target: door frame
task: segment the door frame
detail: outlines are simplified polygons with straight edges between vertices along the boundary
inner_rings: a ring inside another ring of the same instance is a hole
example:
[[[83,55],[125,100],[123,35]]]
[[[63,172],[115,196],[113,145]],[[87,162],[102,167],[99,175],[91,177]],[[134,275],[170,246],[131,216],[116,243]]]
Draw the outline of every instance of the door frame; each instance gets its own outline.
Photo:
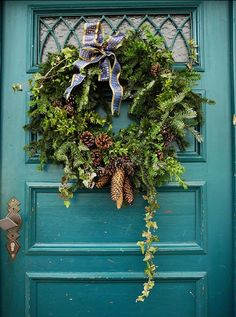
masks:
[[[234,267],[234,295],[236,295],[236,1],[230,0],[226,0],[229,4],[229,21],[230,43],[230,61],[232,66],[230,76],[231,88],[231,104],[232,126],[232,180],[233,201],[232,202],[232,215],[233,233],[232,231],[233,239],[233,245]],[[9,0],[0,1],[0,109],[1,109],[2,99],[3,77],[2,78],[3,60],[3,48],[2,50],[3,43],[3,39],[2,32],[4,27],[3,10],[3,3]],[[160,3],[160,7],[169,8],[189,6],[192,6],[197,3],[201,2],[201,0],[162,0],[158,2]],[[234,296],[234,316],[236,313],[236,296]],[[0,112],[0,123],[1,121],[1,111]],[[124,1],[122,0],[116,2],[118,3]],[[57,0],[52,0],[49,2],[55,1],[59,1]],[[83,0],[84,3],[88,0]],[[11,0],[12,2],[18,0]],[[1,201],[1,195],[0,197],[0,203]]]

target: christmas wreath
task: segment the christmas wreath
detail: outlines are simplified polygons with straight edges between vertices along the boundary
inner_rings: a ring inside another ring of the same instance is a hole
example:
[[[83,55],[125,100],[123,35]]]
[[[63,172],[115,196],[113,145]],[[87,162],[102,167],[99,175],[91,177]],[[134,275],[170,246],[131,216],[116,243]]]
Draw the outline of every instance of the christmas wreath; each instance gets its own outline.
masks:
[[[111,186],[111,199],[116,203],[118,210],[124,204],[132,204],[136,190],[142,192],[147,203],[144,216],[145,229],[142,233],[143,240],[138,242],[146,264],[145,273],[147,277],[143,290],[137,301],[143,301],[149,294],[154,285],[156,266],[154,262],[158,238],[155,233],[157,226],[155,215],[158,205],[156,200],[158,187],[173,180],[186,187],[181,177],[184,170],[176,155],[178,149],[183,150],[187,147],[186,134],[190,132],[200,142],[201,137],[197,129],[202,120],[201,109],[202,102],[209,102],[191,90],[201,76],[192,68],[195,61],[195,48],[192,41],[189,46],[189,62],[183,70],[179,71],[174,70],[172,53],[164,47],[162,38],[154,35],[147,29],[137,32],[129,32],[125,35],[119,34],[114,37],[103,37],[100,23],[86,24],[82,47],[79,52],[75,47],[66,47],[59,53],[50,53],[46,62],[40,65],[40,69],[30,81],[32,97],[29,111],[30,123],[24,127],[38,136],[25,147],[30,156],[39,155],[41,167],[48,162],[64,166],[64,174],[59,191],[67,208],[75,192],[83,186],[87,188]],[[125,107],[119,107],[122,99],[129,105],[128,114],[131,123],[114,134],[112,123],[113,117],[121,111],[125,111]]]

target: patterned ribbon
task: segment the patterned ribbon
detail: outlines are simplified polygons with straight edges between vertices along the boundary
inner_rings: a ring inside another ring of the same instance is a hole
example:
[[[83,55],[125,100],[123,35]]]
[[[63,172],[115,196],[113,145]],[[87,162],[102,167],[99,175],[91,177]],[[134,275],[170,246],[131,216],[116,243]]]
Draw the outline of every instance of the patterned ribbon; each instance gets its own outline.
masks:
[[[109,81],[112,92],[111,111],[113,115],[115,112],[119,112],[120,104],[122,99],[123,93],[123,89],[119,82],[119,78],[121,69],[120,65],[113,51],[119,47],[124,37],[124,35],[120,33],[113,37],[109,37],[107,41],[104,41],[103,30],[100,22],[95,23],[86,23],[84,29],[83,42],[83,46],[80,50],[79,57],[81,58],[75,62],[74,65],[77,70],[81,71],[87,66],[93,64],[98,63],[101,70],[101,74],[98,79],[100,81]],[[70,87],[66,88],[65,95],[66,99],[68,99],[74,87],[78,86],[82,83],[86,76],[80,73],[77,73],[73,75]],[[110,57],[113,57],[113,64],[111,67]]]

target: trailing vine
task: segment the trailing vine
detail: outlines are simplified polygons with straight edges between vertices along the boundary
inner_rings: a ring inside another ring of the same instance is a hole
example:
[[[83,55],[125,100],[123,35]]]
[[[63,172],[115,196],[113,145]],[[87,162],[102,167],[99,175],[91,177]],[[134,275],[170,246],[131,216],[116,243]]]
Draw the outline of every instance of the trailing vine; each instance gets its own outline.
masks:
[[[90,188],[107,186],[111,186],[111,197],[119,209],[124,203],[132,204],[134,197],[134,191],[145,192],[143,197],[147,203],[144,217],[145,229],[142,233],[143,240],[137,242],[143,255],[146,264],[145,273],[147,277],[142,293],[137,297],[137,301],[144,301],[149,294],[154,285],[156,270],[154,256],[157,251],[157,223],[155,219],[156,211],[159,207],[157,203],[157,191],[160,186],[175,179],[181,186],[187,187],[181,177],[185,169],[178,160],[176,155],[177,149],[183,150],[187,147],[186,134],[191,132],[200,143],[201,137],[197,129],[202,119],[201,108],[202,102],[210,102],[191,90],[201,76],[193,68],[195,55],[193,48],[191,52],[190,61],[185,69],[177,72],[173,67],[173,58],[171,52],[163,48],[163,39],[154,35],[146,29],[139,32],[131,32],[127,33],[120,47],[116,49],[116,57],[121,66],[120,82],[124,90],[123,99],[129,103],[128,115],[131,121],[130,125],[116,133],[113,132],[112,122],[113,118],[110,111],[110,103],[109,86],[107,82],[98,81],[98,76],[101,76],[101,70],[98,64],[91,64],[81,70],[85,78],[82,83],[72,91],[70,96],[66,99],[62,97],[74,72],[73,66],[75,61],[79,59],[79,51],[73,47],[66,47],[59,53],[49,54],[46,62],[40,65],[40,69],[30,82],[32,97],[28,114],[31,121],[24,128],[38,135],[38,139],[31,142],[26,146],[27,153],[32,156],[39,152],[41,168],[49,162],[63,166],[64,172],[59,190],[66,207],[70,206],[70,201],[77,190],[82,187]],[[125,111],[121,106],[121,111]]]

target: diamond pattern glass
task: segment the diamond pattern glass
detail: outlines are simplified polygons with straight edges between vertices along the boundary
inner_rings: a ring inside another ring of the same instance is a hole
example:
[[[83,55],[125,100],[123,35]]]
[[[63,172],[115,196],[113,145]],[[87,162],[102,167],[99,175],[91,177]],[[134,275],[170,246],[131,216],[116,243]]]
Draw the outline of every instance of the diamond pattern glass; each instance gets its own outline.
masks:
[[[130,29],[135,30],[139,30],[142,26],[147,25],[151,28],[152,32],[157,35],[163,36],[165,43],[165,47],[173,51],[173,55],[176,63],[184,63],[188,61],[188,43],[191,37],[191,14],[147,14],[145,15],[130,15],[86,16],[63,16],[45,17],[41,16],[39,20],[39,31],[38,54],[38,62],[45,61],[48,53],[51,52],[59,51],[64,47],[68,45],[73,45],[77,47],[81,46],[84,24],[87,22],[93,22],[100,20],[107,35],[113,35],[118,32],[125,32]]]

